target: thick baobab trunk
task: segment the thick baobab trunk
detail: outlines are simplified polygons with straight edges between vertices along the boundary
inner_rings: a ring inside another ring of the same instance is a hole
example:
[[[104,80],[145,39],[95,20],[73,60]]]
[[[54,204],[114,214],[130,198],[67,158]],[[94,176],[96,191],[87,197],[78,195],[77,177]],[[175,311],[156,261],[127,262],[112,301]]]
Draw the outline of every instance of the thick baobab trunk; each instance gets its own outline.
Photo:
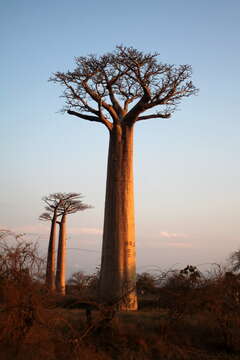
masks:
[[[56,237],[57,217],[53,216],[51,223],[51,228],[49,241],[48,252],[47,260],[46,279],[46,286],[47,286],[49,290],[53,292],[55,289],[55,251]]]
[[[56,280],[56,286],[57,292],[61,294],[61,295],[65,295],[65,278],[66,258],[66,215],[63,215],[60,223],[59,224],[60,228],[59,229],[59,237],[58,250],[57,261]]]
[[[102,301],[109,303],[118,303],[118,308],[122,310],[137,310],[136,283],[136,270],[135,237],[134,210],[133,166],[133,125],[129,126],[123,125],[114,125],[110,133],[106,192],[105,205],[104,231],[103,235],[102,256],[100,284],[100,294]]]

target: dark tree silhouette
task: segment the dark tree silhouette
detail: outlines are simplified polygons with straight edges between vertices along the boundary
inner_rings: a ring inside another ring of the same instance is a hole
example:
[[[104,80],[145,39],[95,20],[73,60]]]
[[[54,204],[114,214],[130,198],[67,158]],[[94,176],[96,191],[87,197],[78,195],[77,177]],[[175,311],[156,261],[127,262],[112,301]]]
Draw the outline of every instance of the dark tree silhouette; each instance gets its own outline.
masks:
[[[136,285],[138,293],[142,295],[145,294],[154,293],[156,289],[156,276],[153,275],[147,272],[144,272],[140,274],[137,274],[137,280]]]
[[[191,66],[187,65],[174,66],[158,62],[158,54],[144,53],[131,47],[117,46],[115,52],[105,54],[99,57],[92,55],[85,57],[76,57],[76,70],[65,72],[56,72],[50,80],[63,85],[65,89],[64,94],[66,105],[64,109],[67,113],[85,120],[101,123],[108,129],[110,137],[109,145],[104,224],[100,286],[101,297],[103,301],[110,302],[123,297],[122,291],[127,293],[128,301],[120,304],[120,308],[137,309],[137,304],[135,287],[136,283],[135,256],[135,236],[133,186],[133,131],[135,122],[156,118],[168,119],[183,98],[196,94],[197,90],[190,80],[191,76]],[[152,112],[154,107],[157,112]]]
[[[238,250],[234,251],[230,256],[230,260],[229,258],[232,267],[232,271],[237,272],[239,272],[240,270],[240,250]]]

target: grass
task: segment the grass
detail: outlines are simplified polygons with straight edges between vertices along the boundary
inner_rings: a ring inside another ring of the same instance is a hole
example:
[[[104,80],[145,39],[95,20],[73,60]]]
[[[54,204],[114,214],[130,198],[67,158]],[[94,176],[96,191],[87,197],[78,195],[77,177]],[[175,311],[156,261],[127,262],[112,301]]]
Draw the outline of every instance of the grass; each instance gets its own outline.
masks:
[[[0,316],[1,331],[5,326],[5,337],[1,334],[0,356],[1,360],[43,360],[83,360],[107,360],[111,359],[122,360],[226,360],[239,360],[240,356],[239,345],[239,334],[237,337],[237,341],[233,342],[231,347],[226,346],[226,341],[224,333],[213,315],[206,311],[200,311],[193,314],[185,314],[178,318],[172,318],[166,309],[131,312],[120,312],[111,320],[107,320],[100,311],[92,311],[92,324],[87,323],[84,310],[63,308],[59,306],[55,308],[47,309],[37,304],[39,308],[32,323],[27,329],[25,335],[17,330],[18,325],[25,322],[27,327],[30,318],[13,308],[10,319],[8,313],[1,311]],[[232,331],[231,325],[229,331]]]
[[[32,342],[27,342],[28,346],[33,349],[36,343],[41,345],[38,351],[41,360],[40,349],[43,354],[45,359],[69,359],[84,359],[84,356],[89,359],[97,359],[102,360],[106,359],[139,360],[158,360],[192,360],[212,360],[216,359],[223,360],[239,360],[239,353],[232,351],[230,354],[223,346],[221,335],[211,323],[207,314],[197,314],[193,316],[187,316],[178,321],[169,324],[167,310],[148,312],[144,311],[140,312],[128,312],[118,313],[111,323],[102,327],[98,326],[102,316],[97,311],[93,312],[93,324],[95,324],[87,336],[83,336],[88,326],[86,322],[84,310],[77,310],[57,309],[48,311],[48,318],[51,318],[56,327],[53,333],[57,333],[57,342],[54,336],[46,337],[46,333],[42,330],[42,334],[36,336],[37,328],[29,336]],[[71,337],[75,343],[71,346]],[[48,353],[43,349],[47,347]],[[36,353],[34,359],[38,360]],[[39,340],[39,336],[42,340],[40,344]]]
[[[49,294],[43,284],[35,279],[28,270],[29,263],[25,269],[26,252],[35,262],[35,250],[30,248],[28,244],[19,244],[14,254],[7,246],[1,258],[0,293],[0,360],[140,360],[240,360],[240,276],[229,273],[197,282],[187,275],[182,273],[175,275],[160,288],[155,288],[152,294],[139,298],[140,310],[135,312],[116,312],[112,307],[98,306],[94,291],[90,302],[81,291],[64,297]],[[22,264],[19,268],[16,264]]]

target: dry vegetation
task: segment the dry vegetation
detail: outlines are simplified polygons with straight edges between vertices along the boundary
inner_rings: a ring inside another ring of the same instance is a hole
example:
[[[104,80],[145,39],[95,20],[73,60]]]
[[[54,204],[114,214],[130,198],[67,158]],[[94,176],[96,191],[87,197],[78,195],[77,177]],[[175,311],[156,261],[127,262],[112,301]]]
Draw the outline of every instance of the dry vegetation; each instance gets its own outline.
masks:
[[[106,306],[98,304],[97,288],[99,271],[89,277],[79,273],[74,274],[68,283],[66,296],[58,296],[50,295],[43,282],[42,272],[46,266],[39,255],[36,246],[25,241],[20,237],[10,244],[3,234],[0,244],[0,359],[47,360],[60,359],[94,359],[105,360],[110,359],[143,360],[147,359],[172,360],[184,359],[205,360],[217,359],[221,360],[240,359],[240,338],[239,334],[240,316],[240,276],[230,272],[225,272],[220,269],[205,278],[195,267],[189,266],[181,271],[172,271],[155,278],[147,273],[138,276],[137,286],[140,309],[136,312],[116,312],[113,306]]]

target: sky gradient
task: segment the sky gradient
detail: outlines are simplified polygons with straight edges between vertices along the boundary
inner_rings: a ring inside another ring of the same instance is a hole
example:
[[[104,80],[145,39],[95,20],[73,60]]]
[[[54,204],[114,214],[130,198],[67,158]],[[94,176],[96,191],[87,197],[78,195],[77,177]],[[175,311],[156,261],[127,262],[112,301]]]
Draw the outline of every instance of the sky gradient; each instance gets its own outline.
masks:
[[[91,271],[100,264],[108,140],[108,133],[102,124],[91,123],[59,112],[64,104],[61,87],[47,81],[52,73],[74,68],[74,57],[94,53],[99,55],[114,50],[115,46],[121,44],[135,47],[140,50],[160,53],[159,61],[174,64],[191,64],[193,68],[193,82],[200,90],[198,96],[184,100],[170,120],[153,119],[139,123],[135,128],[135,141],[134,152],[136,235],[138,272],[156,267],[167,268],[175,265],[198,264],[224,261],[229,254],[240,247],[239,224],[240,208],[239,125],[240,2],[236,0],[171,1],[151,0],[147,2],[132,0],[113,3],[109,1],[48,1],[12,0],[0,3],[1,53],[0,62],[2,91],[0,99],[1,123],[0,163],[1,167],[0,188],[0,226],[20,232],[31,233],[34,239],[38,240],[43,252],[47,249],[48,226],[39,222],[38,217],[43,210],[42,196],[55,192],[80,192],[85,196],[84,200],[95,208],[69,217],[68,272],[80,270]]]

